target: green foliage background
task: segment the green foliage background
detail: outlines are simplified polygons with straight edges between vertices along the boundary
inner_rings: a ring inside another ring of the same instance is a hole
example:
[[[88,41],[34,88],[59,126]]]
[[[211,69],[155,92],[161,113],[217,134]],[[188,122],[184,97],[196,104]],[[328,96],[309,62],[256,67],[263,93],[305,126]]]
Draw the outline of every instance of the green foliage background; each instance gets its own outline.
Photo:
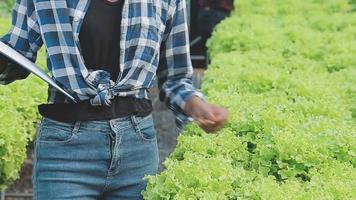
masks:
[[[193,124],[187,127],[184,135],[179,138],[179,143],[175,151],[165,163],[167,170],[156,177],[149,177],[149,185],[144,194],[146,199],[323,199],[356,199],[356,157],[356,79],[356,16],[352,11],[356,4],[354,0],[350,4],[345,0],[313,0],[308,2],[293,0],[239,0],[237,4],[237,12],[219,26],[209,44],[212,63],[204,79],[203,88],[210,102],[224,105],[231,111],[228,125],[217,135],[207,135]],[[31,75],[28,79],[0,87],[0,188],[5,187],[18,177],[18,171],[23,163],[27,142],[33,139],[38,118],[37,105],[45,101],[46,87],[41,81]],[[0,36],[10,29],[9,11],[15,1],[7,0],[0,0]],[[42,49],[38,59],[40,66],[45,66],[45,57]]]
[[[17,81],[8,85],[0,85],[0,189],[4,188],[18,178],[18,173],[26,156],[26,144],[34,138],[36,131],[36,124],[39,118],[39,114],[37,112],[37,105],[41,103],[45,102],[47,87],[41,80],[30,75],[30,77],[25,80]],[[0,36],[4,35],[10,28],[11,20],[9,16],[4,14],[2,18],[0,18]],[[42,49],[37,60],[39,65],[45,66],[45,57],[44,50]]]
[[[0,17],[7,16],[8,16],[12,8],[15,3],[15,0],[0,0]]]
[[[230,112],[229,123],[218,135],[205,134],[194,124],[187,127],[184,134],[179,137],[177,148],[165,163],[166,170],[159,175],[148,177],[149,184],[144,194],[145,199],[153,200],[164,199],[193,199],[215,200],[258,199],[273,200],[298,199],[302,200],[327,199],[351,200],[356,199],[356,39],[356,14],[352,11],[353,7],[345,0],[313,0],[309,1],[287,0],[237,0],[234,14],[218,26],[209,44],[212,62],[203,81],[203,90],[209,101],[227,107]]]

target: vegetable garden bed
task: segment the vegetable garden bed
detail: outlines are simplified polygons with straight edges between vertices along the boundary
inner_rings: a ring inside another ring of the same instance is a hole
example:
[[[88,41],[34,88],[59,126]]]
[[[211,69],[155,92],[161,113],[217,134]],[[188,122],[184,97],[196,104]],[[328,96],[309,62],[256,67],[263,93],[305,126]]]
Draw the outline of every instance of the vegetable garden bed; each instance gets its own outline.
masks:
[[[236,10],[231,17],[220,24],[209,42],[212,63],[203,81],[203,90],[211,102],[226,106],[231,111],[228,125],[216,135],[205,134],[195,125],[189,125],[179,140],[177,148],[165,162],[166,170],[159,175],[148,177],[149,184],[144,194],[145,199],[204,199],[209,200],[220,199],[341,199],[356,199],[356,36],[356,14],[352,11],[353,7],[345,0],[318,0],[308,1],[286,0],[238,0],[236,4]]]

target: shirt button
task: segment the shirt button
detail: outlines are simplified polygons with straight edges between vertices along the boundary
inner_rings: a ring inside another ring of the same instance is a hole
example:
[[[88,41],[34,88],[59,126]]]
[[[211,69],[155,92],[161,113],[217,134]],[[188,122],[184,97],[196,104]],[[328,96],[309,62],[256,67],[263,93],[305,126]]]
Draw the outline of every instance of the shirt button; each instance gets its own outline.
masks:
[[[74,21],[77,22],[79,21],[79,17],[74,17]]]

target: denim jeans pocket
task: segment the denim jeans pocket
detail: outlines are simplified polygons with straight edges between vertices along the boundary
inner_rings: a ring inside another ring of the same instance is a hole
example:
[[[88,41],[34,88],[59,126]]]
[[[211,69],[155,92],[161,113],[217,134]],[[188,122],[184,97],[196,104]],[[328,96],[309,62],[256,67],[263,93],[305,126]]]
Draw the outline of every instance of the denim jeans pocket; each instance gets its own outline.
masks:
[[[61,122],[47,118],[44,117],[42,120],[38,131],[37,142],[41,143],[58,144],[65,144],[71,142],[77,137],[77,133],[80,125],[80,121],[73,123],[67,123]]]
[[[155,130],[152,114],[149,114],[149,115],[142,117],[132,116],[133,120],[133,122],[136,134],[137,134],[141,141],[146,142],[151,142],[156,140],[156,128]]]

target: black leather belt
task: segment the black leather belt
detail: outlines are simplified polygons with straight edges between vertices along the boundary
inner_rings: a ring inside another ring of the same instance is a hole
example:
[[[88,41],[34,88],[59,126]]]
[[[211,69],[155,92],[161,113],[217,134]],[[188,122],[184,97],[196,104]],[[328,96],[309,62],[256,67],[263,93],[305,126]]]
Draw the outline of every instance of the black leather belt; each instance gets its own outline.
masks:
[[[106,120],[134,115],[139,116],[146,116],[152,112],[152,104],[151,100],[145,99],[139,99],[131,97],[115,97],[112,101],[111,107],[103,106],[92,106],[88,100],[83,101],[76,103],[66,103],[44,104],[39,105],[38,109],[41,115],[58,121],[65,122],[85,121],[92,120]]]

